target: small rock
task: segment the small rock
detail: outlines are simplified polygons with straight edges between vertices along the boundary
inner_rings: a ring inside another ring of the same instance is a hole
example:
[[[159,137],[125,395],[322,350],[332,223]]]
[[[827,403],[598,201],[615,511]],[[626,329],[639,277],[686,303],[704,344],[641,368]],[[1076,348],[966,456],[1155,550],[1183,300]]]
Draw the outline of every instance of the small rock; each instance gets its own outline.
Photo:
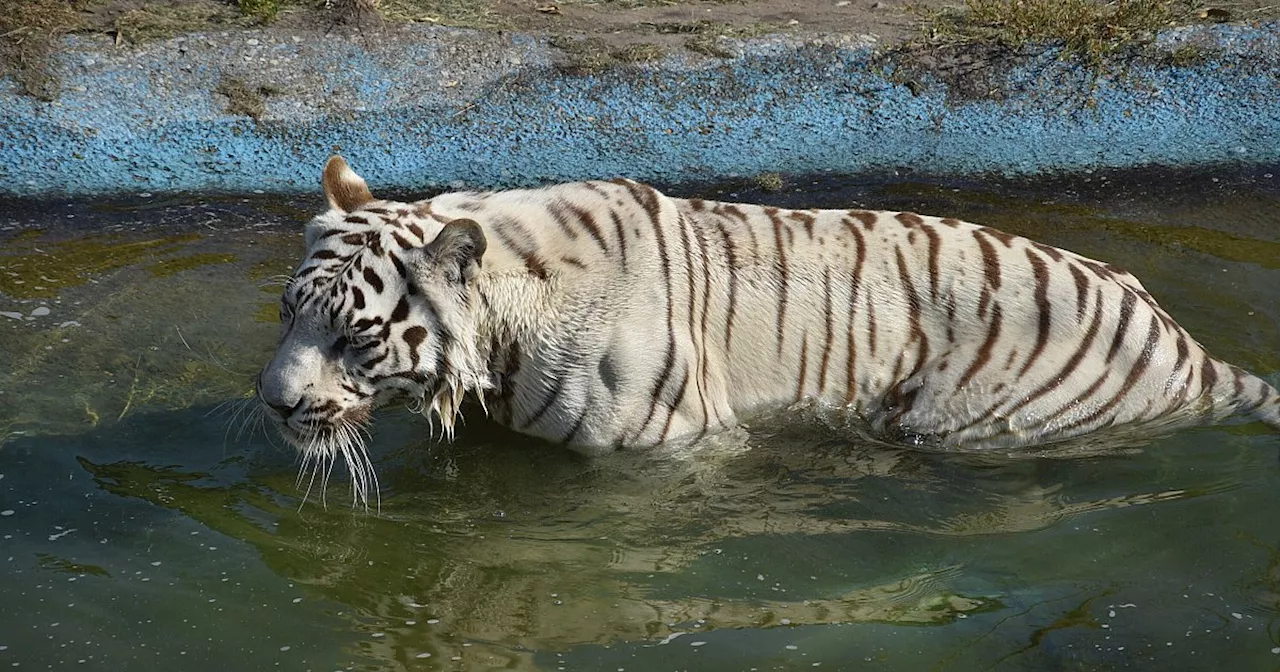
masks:
[[[246,44],[250,46],[256,46],[260,43],[257,39],[253,38],[246,40]]]
[[[41,306],[34,309],[31,313],[31,317],[41,317],[49,315],[51,311],[47,306]]]

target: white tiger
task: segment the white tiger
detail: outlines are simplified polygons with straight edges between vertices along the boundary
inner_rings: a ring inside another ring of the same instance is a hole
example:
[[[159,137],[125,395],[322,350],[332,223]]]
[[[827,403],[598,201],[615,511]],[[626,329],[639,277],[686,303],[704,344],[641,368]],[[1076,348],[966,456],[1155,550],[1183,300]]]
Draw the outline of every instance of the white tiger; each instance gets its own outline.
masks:
[[[1246,412],[1280,429],[1280,394],[1263,380],[1213,358],[1160,308],[1135,277],[1101,262],[979,225],[906,213],[847,210],[798,210],[671,198],[634,181],[588,182],[492,193],[460,192],[412,203],[378,200],[339,156],[330,159],[321,179],[331,209],[306,225],[307,254],[281,299],[283,330],[277,353],[258,377],[258,395],[287,439],[321,461],[341,454],[361,465],[359,432],[375,407],[400,397],[435,412],[450,435],[464,395],[474,395],[498,421],[520,432],[591,451],[699,438],[755,413],[807,400],[848,408],[884,439],[969,448],[1012,447],[1059,440],[1114,426],[1179,425]]]

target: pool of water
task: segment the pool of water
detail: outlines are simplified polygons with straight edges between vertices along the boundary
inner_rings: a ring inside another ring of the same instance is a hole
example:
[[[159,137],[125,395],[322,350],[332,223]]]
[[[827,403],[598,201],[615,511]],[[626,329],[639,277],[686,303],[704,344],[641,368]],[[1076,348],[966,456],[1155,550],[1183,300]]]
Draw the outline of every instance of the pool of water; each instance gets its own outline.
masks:
[[[473,414],[452,445],[431,439],[425,420],[393,408],[379,414],[373,448],[382,486],[379,508],[353,510],[342,477],[303,503],[295,455],[245,418],[244,398],[275,339],[276,276],[289,272],[301,251],[300,226],[321,199],[266,196],[163,198],[143,195],[119,202],[0,202],[0,619],[0,667],[129,669],[699,670],[1280,669],[1280,437],[1252,424],[1190,430],[1130,450],[1097,445],[1068,453],[940,454],[865,444],[796,418],[764,418],[689,453],[637,452],[588,459],[504,431]],[[1040,183],[954,184],[896,175],[893,179],[793,178],[781,193],[731,185],[673,191],[789,205],[892,208],[966,217],[1110,261],[1135,272],[1173,315],[1216,354],[1277,381],[1280,373],[1280,179],[1258,174],[1091,175]]]

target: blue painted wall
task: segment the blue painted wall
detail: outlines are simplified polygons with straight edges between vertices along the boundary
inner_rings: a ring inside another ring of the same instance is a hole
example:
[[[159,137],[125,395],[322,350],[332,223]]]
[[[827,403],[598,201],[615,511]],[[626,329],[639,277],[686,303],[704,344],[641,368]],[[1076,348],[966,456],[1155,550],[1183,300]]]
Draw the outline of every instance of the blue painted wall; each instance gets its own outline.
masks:
[[[129,52],[89,38],[71,38],[61,56],[62,95],[52,104],[21,96],[10,81],[0,86],[0,196],[201,190],[285,192],[316,189],[321,164],[337,148],[373,186],[413,190],[429,186],[515,186],[578,178],[624,176],[669,183],[772,171],[877,174],[903,167],[923,173],[1021,175],[1113,167],[1280,163],[1280,30],[1265,28],[1203,27],[1162,36],[1161,49],[1192,43],[1214,55],[1193,67],[1160,67],[1155,60],[1129,62],[1100,78],[1047,52],[995,78],[1000,84],[990,97],[966,100],[937,79],[912,73],[923,89],[893,82],[895,66],[862,47],[770,41],[747,46],[740,57],[723,61],[678,59],[591,76],[572,76],[550,68],[546,46],[528,37],[493,38],[470,56],[467,32],[425,28],[389,45],[370,45],[357,40],[245,32],[203,41],[196,37]],[[226,99],[212,93],[223,75],[264,80],[285,90],[269,97],[262,123],[225,113]],[[446,67],[464,78],[460,85],[441,80]]]

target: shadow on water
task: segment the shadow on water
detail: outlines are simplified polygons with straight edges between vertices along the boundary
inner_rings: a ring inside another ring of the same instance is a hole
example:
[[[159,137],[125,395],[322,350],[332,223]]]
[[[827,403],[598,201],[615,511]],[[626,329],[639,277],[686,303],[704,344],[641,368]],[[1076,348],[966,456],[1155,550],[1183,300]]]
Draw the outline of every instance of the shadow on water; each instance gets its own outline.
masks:
[[[631,452],[589,459],[512,434],[473,415],[455,444],[427,439],[425,422],[397,408],[379,413],[374,451],[383,488],[380,511],[352,511],[342,475],[300,507],[295,456],[260,433],[236,434],[234,400],[273,345],[275,287],[263,282],[293,264],[303,203],[265,197],[93,206],[70,204],[10,211],[0,263],[7,312],[0,399],[0,536],[6,570],[0,581],[0,664],[107,669],[547,669],[588,670],[897,669],[1221,669],[1270,669],[1280,664],[1280,540],[1274,521],[1280,499],[1277,437],[1246,426],[1194,429],[1126,450],[1112,444],[1009,455],[941,454],[865,443],[812,418],[764,418],[690,450]],[[723,192],[786,205],[863,205],[959,215],[1024,233],[1129,267],[1211,350],[1273,377],[1280,369],[1280,224],[1276,186],[1259,177],[1222,186],[1202,177],[1200,195],[1107,183],[985,187],[822,178],[794,193]],[[71,267],[54,290],[14,289],[48,266]],[[82,229],[54,226],[71,213]]]

